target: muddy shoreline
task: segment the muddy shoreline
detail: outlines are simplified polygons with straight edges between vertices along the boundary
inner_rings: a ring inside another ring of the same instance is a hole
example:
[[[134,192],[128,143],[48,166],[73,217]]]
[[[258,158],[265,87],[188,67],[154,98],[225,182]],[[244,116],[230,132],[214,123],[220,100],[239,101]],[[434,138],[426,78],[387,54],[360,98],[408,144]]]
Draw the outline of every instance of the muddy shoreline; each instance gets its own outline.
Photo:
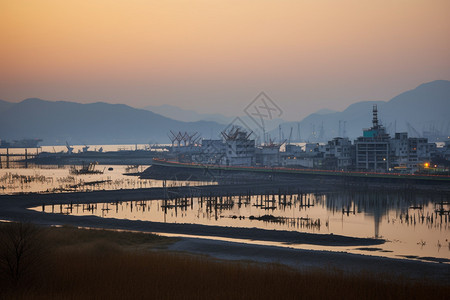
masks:
[[[45,213],[28,209],[32,207],[38,207],[44,205],[80,204],[85,203],[108,203],[120,201],[162,199],[167,191],[180,195],[195,196],[200,194],[209,195],[243,195],[247,193],[260,194],[277,192],[306,193],[331,192],[330,186],[324,185],[313,185],[300,188],[298,184],[266,183],[254,184],[189,187],[150,188],[144,189],[50,194],[0,195],[0,220],[28,222],[44,226],[57,225],[68,225],[84,227],[126,230],[195,236],[200,238],[182,238],[170,248],[170,250],[201,254],[223,259],[251,260],[259,262],[272,262],[281,263],[298,269],[307,268],[323,268],[327,267],[350,271],[390,272],[410,278],[430,278],[441,281],[450,279],[450,265],[447,264],[400,259],[387,258],[375,256],[345,253],[345,246],[370,246],[384,244],[384,240],[368,238],[358,238],[328,234],[319,234],[251,228],[237,228],[191,224],[182,224],[127,220],[89,216],[75,216]],[[208,239],[208,237],[215,237],[246,240],[250,241],[275,242],[289,244],[331,246],[343,246],[343,252],[306,250],[281,247],[220,241]]]
[[[169,250],[205,255],[219,259],[230,260],[237,260],[254,261],[262,263],[276,263],[286,265],[294,269],[302,271],[313,269],[324,270],[332,272],[337,271],[352,274],[369,272],[376,275],[382,276],[389,275],[399,276],[408,280],[421,280],[425,279],[433,281],[443,285],[450,285],[450,265],[402,259],[397,259],[368,255],[354,254],[348,253],[343,250],[343,252],[296,249],[285,247],[249,244],[236,242],[222,241],[198,238],[182,238],[181,240],[169,246]]]
[[[70,204],[74,205],[86,203],[107,203],[121,201],[162,199],[167,192],[175,193],[181,196],[212,195],[244,195],[248,193],[261,194],[279,191],[293,193],[324,192],[329,189],[310,188],[301,190],[296,186],[275,184],[266,184],[262,186],[254,184],[244,185],[186,187],[154,188],[132,190],[102,191],[78,193],[7,195],[0,195],[0,219],[12,221],[30,222],[45,225],[68,225],[101,228],[130,230],[152,232],[233,238],[300,244],[339,246],[359,246],[378,245],[384,243],[384,240],[368,238],[359,238],[329,234],[316,234],[291,231],[270,230],[254,228],[244,228],[212,226],[193,224],[183,224],[101,218],[93,216],[75,216],[45,213],[29,210],[29,208],[52,204],[57,205]]]

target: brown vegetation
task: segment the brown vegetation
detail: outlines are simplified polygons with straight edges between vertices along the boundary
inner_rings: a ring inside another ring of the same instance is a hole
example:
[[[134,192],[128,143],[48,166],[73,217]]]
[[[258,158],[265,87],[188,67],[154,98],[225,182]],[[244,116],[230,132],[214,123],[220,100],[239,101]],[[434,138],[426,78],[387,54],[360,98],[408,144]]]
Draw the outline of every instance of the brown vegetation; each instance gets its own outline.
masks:
[[[42,237],[44,231],[31,224],[21,223],[10,223],[0,226],[0,281],[11,286],[16,287],[24,283],[30,283],[36,278],[38,273],[45,267],[45,248]]]
[[[33,282],[20,282],[15,287],[6,282],[0,282],[0,297],[19,299],[143,299],[258,299],[341,298],[349,299],[372,298],[393,299],[411,298],[432,299],[446,298],[450,291],[450,287],[424,281],[418,282],[411,282],[404,279],[368,274],[345,275],[337,270],[330,271],[320,270],[300,272],[275,264],[264,265],[248,262],[217,261],[206,257],[175,253],[166,253],[160,250],[173,239],[140,233],[115,232],[100,230],[81,230],[73,228],[53,228],[47,231],[41,236],[48,250],[44,253],[39,252],[47,268],[41,268],[38,275]]]

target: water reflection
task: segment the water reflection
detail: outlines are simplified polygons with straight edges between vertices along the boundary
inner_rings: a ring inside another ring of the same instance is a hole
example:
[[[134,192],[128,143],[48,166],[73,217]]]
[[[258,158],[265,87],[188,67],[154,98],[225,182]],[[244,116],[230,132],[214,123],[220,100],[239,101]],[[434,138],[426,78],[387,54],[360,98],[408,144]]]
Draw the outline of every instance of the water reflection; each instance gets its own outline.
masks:
[[[175,223],[185,223],[240,227],[254,227],[267,229],[288,230],[316,233],[330,233],[358,237],[374,237],[389,240],[379,248],[367,248],[366,251],[372,252],[376,251],[405,256],[429,256],[450,259],[449,215],[450,205],[447,198],[440,194],[421,195],[413,193],[371,192],[357,192],[353,191],[321,194],[310,193],[251,195],[246,194],[230,196],[222,195],[208,195],[181,197],[175,194],[167,194],[165,199],[157,200],[120,202],[96,204],[46,206],[34,208],[39,211],[78,215],[94,215],[100,217]]]
[[[73,174],[71,170],[73,166],[64,165],[60,166],[34,166],[27,168],[18,168],[0,169],[0,194],[31,193],[85,192],[101,190],[136,189],[141,188],[162,187],[164,180],[142,179],[137,176],[132,176],[126,174],[128,173],[136,173],[146,169],[148,166],[99,165],[95,167],[101,172],[95,174]],[[170,181],[169,181],[165,181],[168,187],[175,186],[198,185],[215,184],[211,182]]]

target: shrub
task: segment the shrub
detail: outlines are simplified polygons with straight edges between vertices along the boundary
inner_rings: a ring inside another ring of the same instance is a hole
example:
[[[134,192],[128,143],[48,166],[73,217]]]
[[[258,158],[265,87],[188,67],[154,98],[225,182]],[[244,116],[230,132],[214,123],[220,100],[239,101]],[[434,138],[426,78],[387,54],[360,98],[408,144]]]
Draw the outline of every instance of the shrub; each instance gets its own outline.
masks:
[[[27,223],[8,223],[0,226],[0,277],[1,281],[5,287],[10,286],[14,287],[26,285],[35,279],[43,263],[43,259],[45,252],[44,245],[42,241],[43,230],[34,225]]]

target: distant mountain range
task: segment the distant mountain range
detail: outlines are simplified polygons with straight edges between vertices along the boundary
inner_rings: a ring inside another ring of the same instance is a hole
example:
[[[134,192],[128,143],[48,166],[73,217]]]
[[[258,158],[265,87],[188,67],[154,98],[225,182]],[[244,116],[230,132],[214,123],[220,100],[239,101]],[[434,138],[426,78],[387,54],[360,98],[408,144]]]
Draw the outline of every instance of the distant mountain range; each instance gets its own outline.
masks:
[[[187,110],[180,108],[176,106],[168,105],[163,105],[159,106],[147,106],[143,108],[167,117],[178,120],[187,122],[204,121],[214,121],[222,124],[227,125],[234,121],[237,116],[230,117],[220,114],[204,114],[191,110]],[[278,128],[279,124],[285,123],[286,121],[280,118],[275,118],[271,120],[265,120],[265,126],[267,131],[273,130]],[[254,121],[245,115],[238,116],[245,125],[251,129],[256,130],[255,126]],[[321,111],[328,112],[332,112],[325,109]]]
[[[379,119],[391,135],[397,132],[408,132],[410,136],[428,136],[432,135],[443,136],[450,134],[450,81],[438,80],[423,84],[412,90],[403,93],[387,101],[365,101],[354,103],[341,112],[328,109],[322,109],[306,117],[298,122],[287,122],[281,119],[267,120],[265,121],[267,135],[266,140],[271,139],[277,142],[281,140],[288,140],[290,135],[292,141],[324,142],[338,136],[344,136],[353,139],[361,135],[363,129],[371,126],[373,105],[377,104]],[[190,110],[186,110],[170,105],[150,106],[145,108],[171,118],[187,121],[207,120],[227,124],[234,119],[220,114],[203,114]],[[240,116],[243,122],[252,129],[261,142],[264,133],[246,116]]]
[[[147,106],[142,109],[148,110],[166,117],[177,120],[185,122],[208,121],[212,121],[224,124],[226,124],[232,121],[233,117],[228,117],[221,114],[205,114],[199,113],[193,110],[188,110],[177,107],[172,105],[165,104],[158,106]]]
[[[8,109],[15,104],[13,103],[2,100],[0,100],[0,114],[4,111]]]
[[[362,129],[372,127],[372,108],[376,103],[378,110],[378,118],[392,136],[396,132],[407,132],[411,136],[437,135],[450,136],[450,81],[439,80],[423,84],[412,90],[402,93],[388,101],[367,101],[354,103],[341,112],[322,110],[306,117],[300,122],[286,122],[281,125],[283,138],[288,139],[292,128],[291,140],[295,141],[299,140],[306,141],[326,141],[338,136],[345,136],[353,139],[362,135]],[[272,130],[269,134],[275,137],[279,136],[279,130]]]
[[[63,144],[67,141],[72,144],[100,144],[169,143],[167,134],[170,130],[175,131],[199,132],[203,138],[216,138],[234,118],[224,116],[220,114],[203,114],[190,110],[185,110],[171,105],[153,106],[140,109],[121,104],[96,103],[86,104],[62,101],[47,101],[35,98],[31,98],[18,103],[13,103],[0,100],[0,139],[9,140],[27,138],[42,138],[44,145]],[[291,139],[292,142],[298,141],[323,142],[338,136],[345,136],[353,139],[361,135],[363,128],[370,128],[372,119],[372,105],[377,104],[379,119],[391,135],[395,132],[408,132],[410,136],[420,136],[425,132],[443,135],[450,135],[450,81],[439,80],[423,84],[412,90],[403,93],[387,101],[368,101],[354,103],[341,112],[323,109],[308,116],[299,122],[286,122],[281,119],[266,121],[266,131],[275,141]],[[240,119],[252,129],[262,142],[262,129],[257,129],[246,115]]]
[[[54,102],[33,98],[17,103],[0,101],[0,138],[7,140],[26,138],[41,138],[44,145],[63,144],[67,141],[71,144],[101,144],[168,143],[169,139],[167,135],[170,130],[177,131],[198,132],[204,137],[216,137],[225,126],[211,121],[185,122],[177,121],[143,109],[137,109],[121,104],[96,103],[88,104],[60,101]]]

